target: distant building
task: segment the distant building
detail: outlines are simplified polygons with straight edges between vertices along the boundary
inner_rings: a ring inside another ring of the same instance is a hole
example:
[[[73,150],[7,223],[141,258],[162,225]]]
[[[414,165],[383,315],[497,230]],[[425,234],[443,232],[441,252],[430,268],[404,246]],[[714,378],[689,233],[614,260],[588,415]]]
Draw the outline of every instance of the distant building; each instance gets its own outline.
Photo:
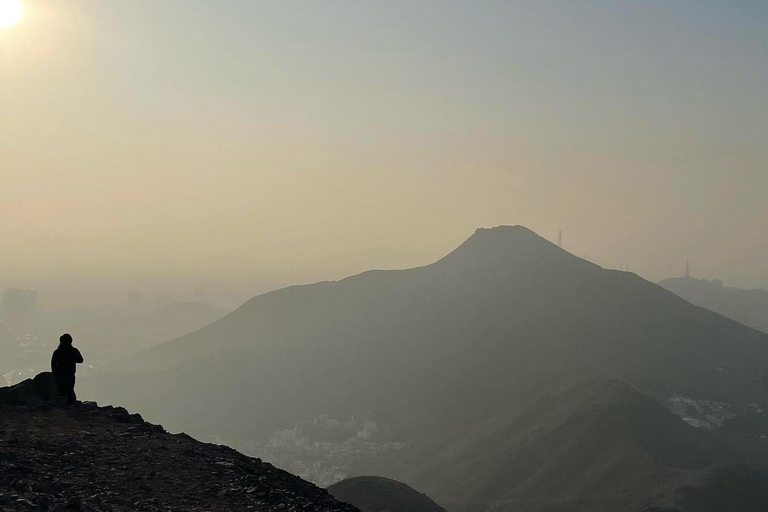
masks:
[[[296,440],[296,429],[285,429],[277,432],[277,438],[284,442]]]

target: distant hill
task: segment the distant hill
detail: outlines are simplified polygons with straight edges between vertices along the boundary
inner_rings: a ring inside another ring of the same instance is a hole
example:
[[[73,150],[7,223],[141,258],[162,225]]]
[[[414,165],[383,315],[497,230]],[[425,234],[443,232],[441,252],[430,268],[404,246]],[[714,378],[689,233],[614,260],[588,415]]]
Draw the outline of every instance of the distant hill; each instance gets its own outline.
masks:
[[[60,408],[42,400],[50,392],[51,374],[42,374],[33,381],[29,380],[12,388],[0,388],[0,511],[16,512],[25,510],[58,511],[128,511],[165,512],[173,510],[194,512],[279,511],[356,512],[355,507],[337,501],[324,490],[258,459],[247,457],[227,447],[201,443],[184,434],[172,435],[159,426],[144,422],[139,414],[129,414],[124,408],[102,407],[89,403],[69,408]]]
[[[648,397],[620,381],[584,383],[542,399],[520,413],[503,415],[435,442],[401,459],[401,475],[451,510],[467,510],[547,512],[634,512],[653,506],[688,512],[755,512],[768,509],[768,475],[763,468],[768,460],[768,443],[725,432],[692,428]]]
[[[768,291],[757,289],[742,289],[724,286],[723,282],[719,280],[713,280],[697,279],[692,277],[669,278],[659,283],[659,285],[683,298],[691,303],[711,310],[751,327],[768,333]]]
[[[227,439],[253,440],[322,413],[344,418],[358,411],[372,411],[396,439],[418,444],[453,429],[520,408],[550,391],[587,380],[620,379],[658,399],[675,394],[731,402],[737,408],[749,403],[768,404],[768,335],[691,304],[634,274],[603,269],[561,249],[522,226],[481,229],[444,258],[430,265],[407,270],[371,271],[339,281],[291,287],[255,297],[230,314],[195,332],[175,339],[123,361],[115,373],[81,380],[81,395],[138,409],[173,429],[184,429],[201,436],[220,435]]]
[[[369,476],[360,476],[346,479],[327,488],[329,493],[337,499],[355,506],[363,512],[447,512],[439,506],[425,495],[416,491],[405,484],[388,478]]]

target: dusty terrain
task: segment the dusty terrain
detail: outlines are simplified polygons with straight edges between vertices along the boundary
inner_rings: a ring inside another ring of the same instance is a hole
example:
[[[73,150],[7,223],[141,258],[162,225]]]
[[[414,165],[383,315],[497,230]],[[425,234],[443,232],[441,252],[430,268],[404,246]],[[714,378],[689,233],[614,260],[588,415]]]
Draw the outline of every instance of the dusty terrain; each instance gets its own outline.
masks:
[[[4,512],[28,510],[121,511],[176,512],[199,511],[295,511],[299,510],[353,512],[355,508],[335,500],[326,491],[258,459],[247,457],[229,448],[197,442],[185,434],[171,435],[158,426],[144,422],[138,414],[131,415],[123,409],[84,404],[70,408],[53,407],[45,402],[32,405],[0,405],[0,510]]]

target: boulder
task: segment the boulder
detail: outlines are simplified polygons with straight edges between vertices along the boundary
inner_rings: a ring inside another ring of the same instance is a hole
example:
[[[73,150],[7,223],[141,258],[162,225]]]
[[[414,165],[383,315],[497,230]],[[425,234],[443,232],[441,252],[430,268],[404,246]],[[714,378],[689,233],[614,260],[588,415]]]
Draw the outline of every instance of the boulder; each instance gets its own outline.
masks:
[[[56,380],[51,372],[43,372],[31,379],[27,379],[13,386],[0,388],[0,404],[17,405],[27,405],[42,402],[51,402],[55,404],[64,403],[63,398],[59,396]]]

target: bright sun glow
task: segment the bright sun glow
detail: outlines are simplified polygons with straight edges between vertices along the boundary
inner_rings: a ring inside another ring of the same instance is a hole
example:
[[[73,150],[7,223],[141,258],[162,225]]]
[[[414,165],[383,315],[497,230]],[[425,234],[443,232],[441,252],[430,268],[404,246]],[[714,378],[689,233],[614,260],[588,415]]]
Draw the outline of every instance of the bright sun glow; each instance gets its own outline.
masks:
[[[0,27],[7,28],[12,26],[18,23],[22,16],[22,9],[19,0],[0,0]]]

